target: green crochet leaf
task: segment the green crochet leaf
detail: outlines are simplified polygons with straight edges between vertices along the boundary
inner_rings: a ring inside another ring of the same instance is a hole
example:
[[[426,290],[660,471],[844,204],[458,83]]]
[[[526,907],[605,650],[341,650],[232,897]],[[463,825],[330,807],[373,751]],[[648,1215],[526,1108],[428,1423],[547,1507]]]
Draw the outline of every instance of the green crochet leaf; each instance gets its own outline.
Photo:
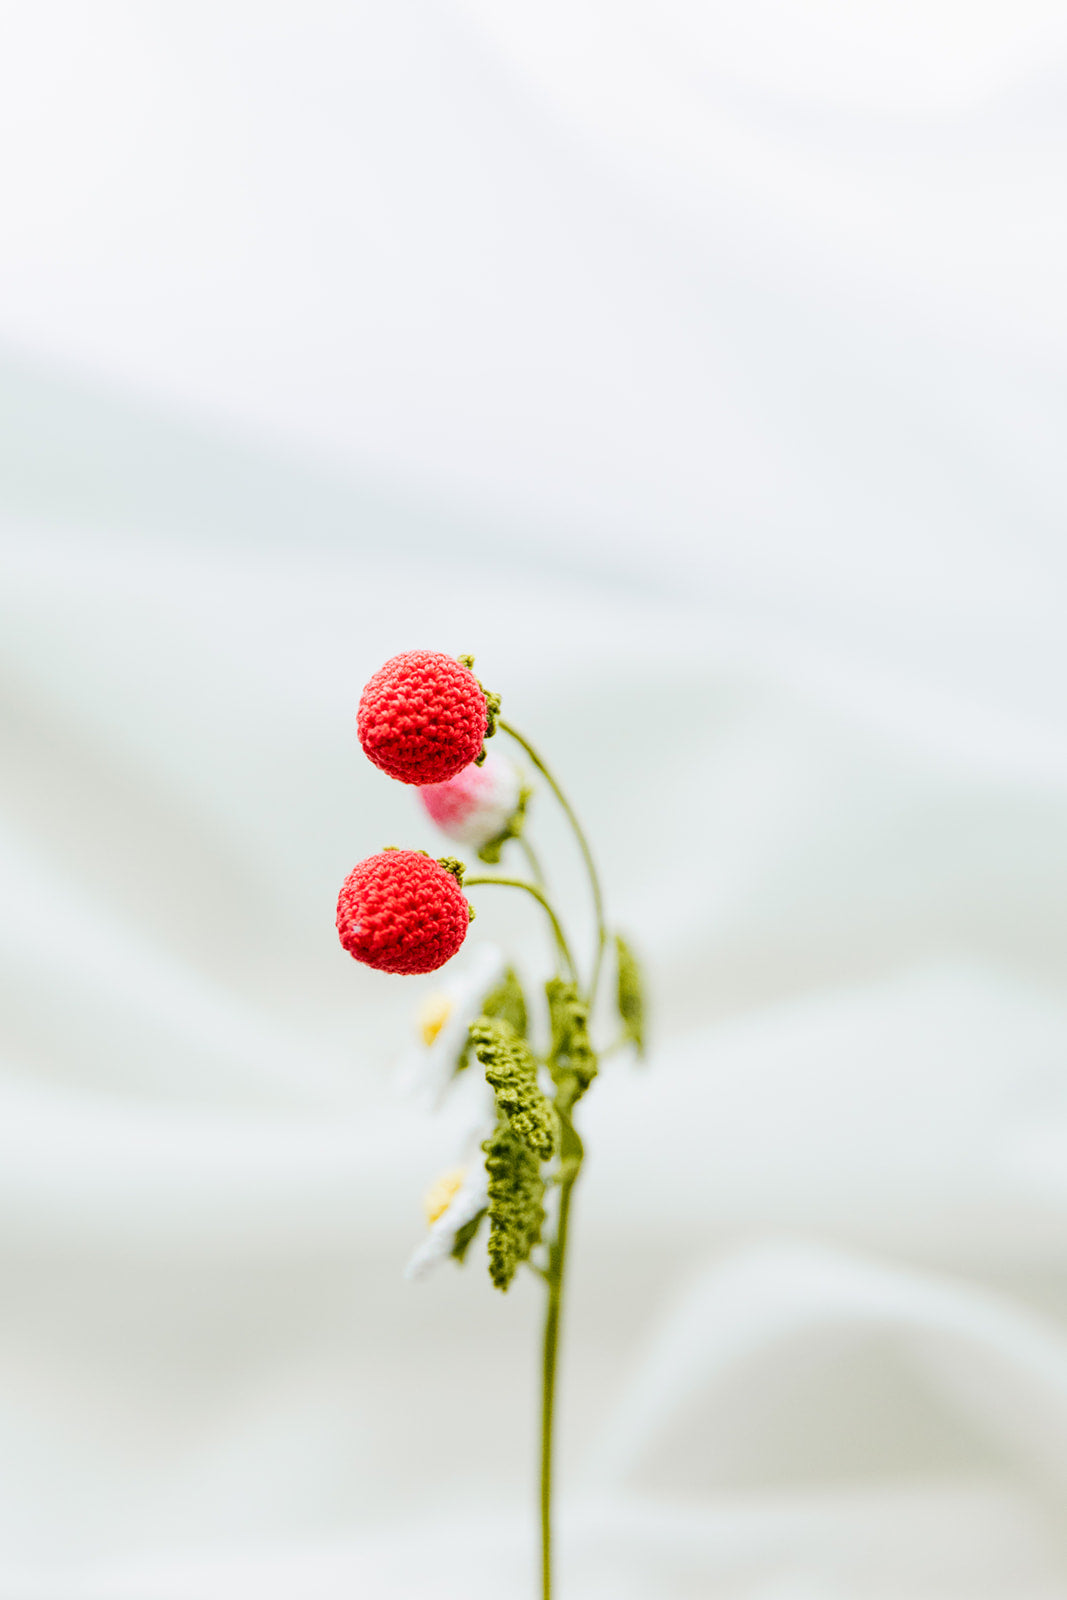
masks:
[[[456,1232],[450,1256],[462,1265],[470,1245],[473,1241],[487,1213],[487,1209],[483,1208]]]
[[[643,1057],[645,1052],[645,1008],[643,976],[639,965],[630,947],[621,935],[616,935],[617,975],[617,1009],[627,1034],[635,1045],[639,1056]]]
[[[503,1291],[507,1290],[519,1265],[528,1258],[534,1245],[539,1242],[544,1218],[544,1185],[538,1160],[524,1140],[515,1133],[509,1123],[502,1119],[491,1138],[483,1144],[488,1175],[489,1217],[488,1259],[490,1276],[494,1286]]]
[[[525,1037],[527,1029],[527,1010],[521,983],[515,970],[509,967],[505,972],[500,984],[486,995],[482,1005],[482,1015],[492,1018],[500,1018],[509,1023],[520,1037]],[[455,1068],[457,1074],[468,1067],[472,1046],[469,1030]]]
[[[588,1006],[579,996],[576,984],[554,977],[546,985],[551,1025],[552,1043],[548,1063],[551,1074],[557,1086],[558,1098],[569,1108],[583,1095],[597,1074],[597,1058],[590,1042],[588,1030]]]
[[[513,1133],[520,1138],[539,1161],[548,1161],[555,1153],[557,1142],[557,1121],[553,1107],[541,1090],[537,1078],[537,1063],[525,1042],[510,1023],[504,1019],[482,1016],[470,1025],[471,1047],[495,1093],[498,1112]]]
[[[520,1038],[525,1038],[527,1031],[527,1010],[522,985],[514,969],[508,967],[499,986],[488,994],[483,1003],[482,1013],[485,1017],[502,1019],[508,1023]]]

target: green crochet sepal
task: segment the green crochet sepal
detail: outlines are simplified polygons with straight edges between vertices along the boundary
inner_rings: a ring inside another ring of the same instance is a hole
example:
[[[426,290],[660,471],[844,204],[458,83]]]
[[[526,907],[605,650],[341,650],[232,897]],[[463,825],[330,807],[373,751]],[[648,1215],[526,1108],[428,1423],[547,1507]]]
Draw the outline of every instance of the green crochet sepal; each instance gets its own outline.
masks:
[[[455,878],[458,885],[462,887],[467,865],[456,857],[443,857],[435,858],[438,865]]]
[[[435,858],[438,865],[444,870],[454,877],[458,885],[462,887],[467,865],[457,858],[451,857],[442,858]],[[468,901],[467,906],[469,924],[475,920],[476,912],[472,904]],[[428,852],[420,851],[420,854],[428,855]]]
[[[479,849],[478,858],[485,863],[494,865],[499,863],[503,848],[510,839],[520,837],[524,829],[526,807],[534,791],[531,787],[522,786],[516,808],[503,830]]]
[[[487,715],[486,740],[495,735],[497,719],[501,708],[501,699],[500,695],[486,689],[480,680],[476,680],[486,699]],[[460,664],[473,672],[474,655],[462,654],[457,658]],[[473,764],[480,766],[484,764],[487,754],[485,744]]]

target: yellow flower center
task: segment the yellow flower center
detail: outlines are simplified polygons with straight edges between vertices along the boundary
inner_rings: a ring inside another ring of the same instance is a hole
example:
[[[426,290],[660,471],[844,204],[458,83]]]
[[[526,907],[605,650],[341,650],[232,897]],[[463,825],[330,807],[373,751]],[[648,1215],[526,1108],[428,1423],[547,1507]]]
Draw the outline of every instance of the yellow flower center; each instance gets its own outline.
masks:
[[[453,1010],[453,1000],[442,991],[435,991],[425,997],[420,1004],[417,1016],[418,1031],[424,1043],[428,1047],[434,1043]]]
[[[462,1184],[466,1170],[461,1167],[447,1171],[437,1178],[425,1194],[423,1202],[427,1224],[432,1225],[448,1208]]]

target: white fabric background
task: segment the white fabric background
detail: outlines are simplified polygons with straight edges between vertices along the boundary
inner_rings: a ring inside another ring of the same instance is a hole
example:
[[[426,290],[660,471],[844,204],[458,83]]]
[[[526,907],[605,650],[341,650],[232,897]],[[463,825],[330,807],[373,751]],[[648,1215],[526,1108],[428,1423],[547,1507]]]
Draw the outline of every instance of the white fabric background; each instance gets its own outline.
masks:
[[[596,837],[614,913],[647,953],[656,993],[656,1044],[647,1071],[613,1064],[589,1099],[562,1397],[563,1600],[1050,1600],[1067,1595],[1067,762],[1064,615],[1066,13],[1060,4],[555,3],[45,4],[6,10],[0,73],[0,335],[2,1054],[0,1089],[0,1595],[9,1600],[529,1596],[538,1300],[531,1281],[501,1300],[474,1270],[403,1284],[423,1187],[450,1155],[450,1130],[395,1102],[388,1073],[422,986],[358,970],[336,947],[332,903],[352,862],[387,842],[435,845],[412,796],[367,766],[353,735],[359,688],[385,655],[413,646],[472,651],[513,718],[552,755]],[[508,941],[534,972],[542,933],[526,912],[482,896],[476,933]],[[571,868],[566,837],[538,802],[537,830]]]

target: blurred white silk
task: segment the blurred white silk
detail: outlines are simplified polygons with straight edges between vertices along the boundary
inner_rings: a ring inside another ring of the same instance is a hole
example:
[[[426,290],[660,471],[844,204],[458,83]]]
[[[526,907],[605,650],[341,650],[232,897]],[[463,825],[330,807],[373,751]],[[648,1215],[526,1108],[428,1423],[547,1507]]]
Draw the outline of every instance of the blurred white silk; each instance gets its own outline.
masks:
[[[360,971],[338,950],[331,919],[338,885],[357,858],[388,843],[442,849],[415,797],[362,760],[353,727],[360,686],[387,655],[411,646],[477,652],[477,670],[559,769],[596,840],[614,914],[650,964],[655,1040],[647,1068],[613,1059],[582,1109],[590,1160],[577,1207],[560,1438],[565,1600],[1066,1600],[1067,1585],[1067,630],[1063,629],[1067,72],[1060,5],[599,4],[353,3],[78,6],[53,0],[11,16],[0,64],[0,1242],[0,1596],[7,1600],[526,1596],[532,1569],[538,1294],[532,1280],[499,1298],[472,1265],[412,1288],[401,1272],[422,1231],[419,1197],[463,1140],[460,1103],[433,1119],[390,1094],[426,986]],[[530,811],[585,949],[590,915],[566,833],[542,794]],[[488,893],[472,932],[543,971],[544,928]]]

